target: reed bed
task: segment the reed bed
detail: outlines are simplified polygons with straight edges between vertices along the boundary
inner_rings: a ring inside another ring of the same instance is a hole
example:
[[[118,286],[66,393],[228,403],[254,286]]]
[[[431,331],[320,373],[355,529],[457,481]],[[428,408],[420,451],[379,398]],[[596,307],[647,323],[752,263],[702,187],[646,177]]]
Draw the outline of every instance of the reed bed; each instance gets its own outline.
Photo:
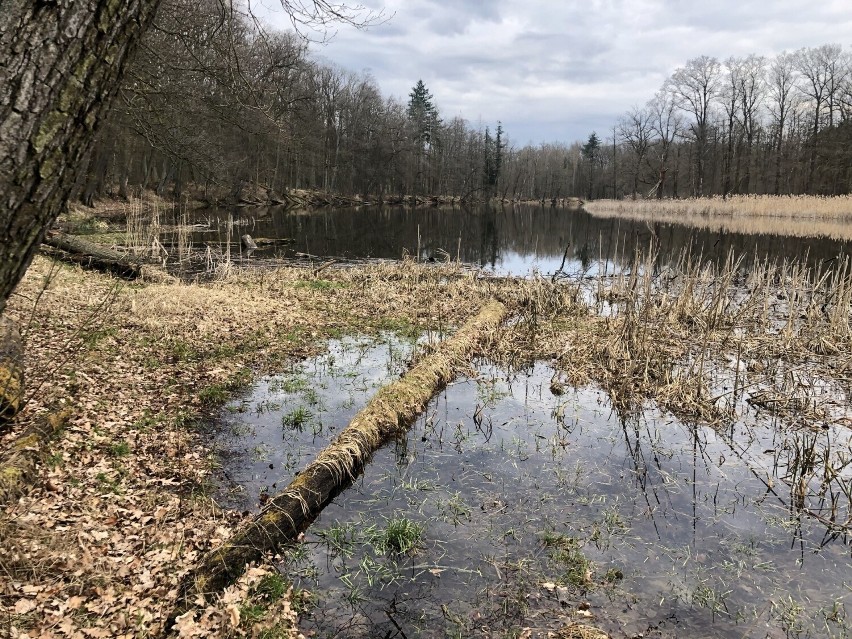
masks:
[[[327,339],[345,334],[390,330],[414,335],[451,333],[492,297],[501,301],[516,318],[498,331],[489,357],[517,368],[543,359],[553,366],[552,392],[559,394],[566,385],[594,385],[606,391],[615,410],[626,418],[654,401],[688,422],[710,424],[723,437],[733,421],[769,418],[791,436],[776,450],[791,508],[819,519],[831,530],[849,532],[852,503],[848,437],[822,438],[852,425],[847,404],[852,392],[852,266],[847,259],[810,269],[803,261],[763,262],[745,271],[734,254],[717,266],[689,253],[661,269],[652,253],[636,253],[630,266],[614,276],[575,280],[490,278],[454,262],[427,266],[410,260],[349,268],[283,267],[269,270],[233,267],[219,279],[200,284],[159,283],[119,288],[110,277],[51,264],[38,257],[8,309],[25,330],[32,393],[26,410],[36,413],[57,402],[71,407],[76,414],[45,477],[52,487],[22,498],[0,523],[0,566],[10,580],[79,593],[88,606],[108,584],[120,602],[97,617],[106,626],[121,615],[143,619],[148,630],[162,629],[163,612],[173,604],[178,581],[214,538],[223,541],[234,529],[229,521],[211,512],[206,498],[191,503],[177,487],[195,486],[208,472],[205,452],[186,425],[256,375],[320,350]],[[163,595],[155,601],[132,595],[133,582],[106,558],[125,553],[125,536],[115,534],[115,513],[85,496],[120,495],[122,512],[142,512],[136,525],[146,548],[173,543],[165,559],[155,552],[141,556],[133,574],[147,573]],[[45,598],[26,620],[31,630],[47,629],[56,598]],[[92,553],[73,575],[64,568],[82,530]],[[48,528],[58,513],[80,513],[70,520],[71,532]]]
[[[821,197],[817,196],[754,196],[745,196],[652,200],[599,200],[585,203],[584,208],[596,217],[620,217],[624,216],[649,222],[674,223],[735,233],[754,234],[772,233],[800,237],[826,237],[842,240],[852,239],[852,229],[849,224],[852,219],[852,196]]]
[[[580,284],[560,284],[541,279],[519,284],[520,305],[526,319],[518,325],[536,326],[536,331],[513,330],[502,347],[505,360],[551,359],[561,373],[557,383],[579,385],[595,382],[606,389],[616,409],[627,412],[639,410],[651,398],[676,414],[712,423],[734,415],[736,402],[762,390],[786,397],[802,392],[804,385],[785,382],[785,375],[792,370],[830,381],[839,393],[848,387],[848,358],[852,345],[849,311],[852,300],[852,275],[848,258],[828,270],[810,268],[799,262],[762,262],[745,273],[733,253],[718,267],[686,254],[672,265],[657,271],[654,254],[636,255],[631,267],[611,278],[600,278]],[[849,418],[834,411],[836,423]],[[802,405],[802,399],[790,401],[790,406]],[[589,289],[586,296],[579,294],[582,287]]]

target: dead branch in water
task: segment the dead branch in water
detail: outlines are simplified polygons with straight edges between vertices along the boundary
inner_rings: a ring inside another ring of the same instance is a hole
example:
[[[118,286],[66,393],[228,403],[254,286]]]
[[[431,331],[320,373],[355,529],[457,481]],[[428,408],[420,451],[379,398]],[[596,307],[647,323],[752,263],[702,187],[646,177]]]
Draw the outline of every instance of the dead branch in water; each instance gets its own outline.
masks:
[[[265,553],[274,552],[284,544],[295,541],[308,527],[328,504],[357,478],[375,451],[394,439],[403,435],[435,394],[450,382],[497,330],[506,317],[507,309],[501,302],[493,301],[484,306],[476,316],[440,345],[438,349],[411,368],[402,378],[382,388],[329,446],[291,482],[287,489],[272,498],[259,514],[243,525],[228,542],[208,555],[197,569],[185,578],[180,588],[178,603],[171,616],[171,621],[190,610],[199,596],[220,591],[239,577],[248,563],[259,560]]]

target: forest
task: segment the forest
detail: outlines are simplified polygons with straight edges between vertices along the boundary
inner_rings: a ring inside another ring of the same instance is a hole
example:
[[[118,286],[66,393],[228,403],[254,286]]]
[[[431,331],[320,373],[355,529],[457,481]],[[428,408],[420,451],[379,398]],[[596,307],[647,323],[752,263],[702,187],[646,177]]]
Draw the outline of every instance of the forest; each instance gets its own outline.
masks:
[[[847,130],[852,109],[852,54],[833,44],[721,60],[701,55],[676,68],[649,99],[583,139],[532,144],[514,139],[509,113],[488,113],[478,122],[448,116],[417,68],[403,96],[388,96],[373,77],[324,62],[310,29],[381,28],[386,15],[334,0],[274,0],[293,23],[289,32],[269,28],[245,0],[128,0],[123,3],[10,0],[0,16],[0,134],[0,638],[154,638],[484,637],[585,639],[710,637],[848,638],[852,535],[852,226]],[[582,9],[599,18],[601,2]]]
[[[83,203],[108,194],[123,196],[142,190],[211,201],[237,199],[251,183],[278,193],[297,188],[376,198],[388,195],[447,195],[467,199],[545,200],[563,198],[682,197],[739,194],[844,194],[850,192],[850,117],[852,113],[852,58],[840,45],[830,44],[765,57],[695,58],[678,68],[646,103],[630,108],[607,132],[592,132],[585,141],[553,141],[518,146],[495,118],[493,125],[473,124],[459,116],[442,119],[437,99],[423,83],[413,78],[411,94],[403,98],[385,96],[373,77],[321,61],[298,33],[271,30],[243,8],[209,0],[198,3],[168,0],[161,8],[153,28],[148,31],[123,83],[117,105],[103,130],[78,186]]]

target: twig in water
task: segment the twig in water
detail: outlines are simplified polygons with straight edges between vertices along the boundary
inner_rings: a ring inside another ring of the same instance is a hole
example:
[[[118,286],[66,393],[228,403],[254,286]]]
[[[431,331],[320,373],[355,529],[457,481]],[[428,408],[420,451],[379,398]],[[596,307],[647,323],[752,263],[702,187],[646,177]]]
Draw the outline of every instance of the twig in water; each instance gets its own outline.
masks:
[[[554,272],[551,281],[554,284],[559,274],[564,274],[563,270],[567,259],[568,253],[570,246],[570,242],[566,247],[563,256],[561,264],[558,270]]]

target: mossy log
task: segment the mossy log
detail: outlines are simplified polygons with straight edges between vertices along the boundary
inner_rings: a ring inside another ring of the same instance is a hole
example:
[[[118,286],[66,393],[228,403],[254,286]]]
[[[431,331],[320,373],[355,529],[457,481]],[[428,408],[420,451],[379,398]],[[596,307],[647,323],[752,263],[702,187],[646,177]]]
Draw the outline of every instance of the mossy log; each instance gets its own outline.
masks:
[[[52,413],[41,416],[19,436],[6,445],[0,453],[0,505],[5,505],[18,497],[25,491],[27,486],[32,484],[37,464],[43,457],[46,445],[65,425],[70,415],[67,411]]]
[[[56,250],[50,254],[60,259],[78,264],[86,268],[92,268],[110,273],[126,279],[137,279],[142,278],[157,282],[170,283],[178,282],[175,278],[159,268],[128,256],[103,245],[92,242],[80,236],[72,235],[56,231],[52,231],[45,236],[44,244]]]
[[[259,560],[267,553],[274,553],[284,544],[295,541],[335,497],[351,485],[361,473],[375,451],[394,439],[403,436],[434,395],[451,381],[498,329],[508,312],[503,303],[492,301],[433,352],[415,365],[397,381],[383,387],[336,438],[285,489],[270,500],[260,513],[240,527],[227,543],[208,554],[197,569],[186,577],[180,587],[178,604],[170,620],[188,611],[200,596],[218,592],[240,577],[248,563]]]
[[[14,417],[20,409],[23,401],[24,377],[23,346],[21,336],[14,322],[7,317],[0,317],[0,433],[6,423]]]

